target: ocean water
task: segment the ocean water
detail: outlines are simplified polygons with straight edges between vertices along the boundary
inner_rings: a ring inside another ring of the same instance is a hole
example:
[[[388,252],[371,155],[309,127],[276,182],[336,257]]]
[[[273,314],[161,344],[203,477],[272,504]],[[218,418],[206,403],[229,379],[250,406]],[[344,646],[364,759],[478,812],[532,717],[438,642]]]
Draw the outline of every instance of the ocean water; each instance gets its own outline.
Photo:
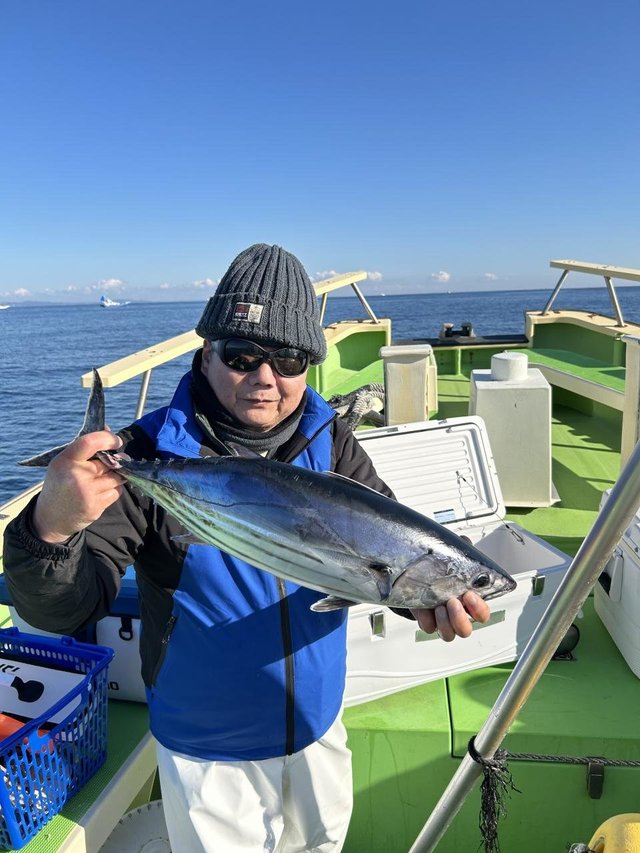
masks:
[[[42,478],[42,470],[19,467],[16,461],[70,440],[81,426],[88,392],[80,386],[81,374],[195,327],[205,303],[191,303],[133,303],[122,308],[105,310],[96,305],[15,306],[0,312],[0,422],[2,426],[0,449],[0,505]],[[391,317],[394,340],[436,336],[443,322],[452,322],[457,329],[462,322],[471,321],[478,335],[524,333],[524,310],[542,310],[549,296],[548,290],[532,290],[375,296],[368,299],[377,317]],[[136,380],[106,391],[107,423],[114,430],[133,421],[140,383]],[[150,385],[147,410],[167,402],[179,378],[190,368],[191,353],[170,364],[154,370]],[[581,309],[612,315],[606,288],[564,288],[553,307]],[[329,297],[325,322],[366,316],[356,297]],[[619,287],[618,296],[625,319],[640,323],[640,287]]]

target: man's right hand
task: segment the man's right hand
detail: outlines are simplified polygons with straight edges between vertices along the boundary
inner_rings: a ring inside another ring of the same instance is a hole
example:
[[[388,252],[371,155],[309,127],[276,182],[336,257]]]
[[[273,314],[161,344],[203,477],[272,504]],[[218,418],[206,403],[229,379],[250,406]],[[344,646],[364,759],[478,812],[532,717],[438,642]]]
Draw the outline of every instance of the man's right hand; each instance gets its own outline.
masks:
[[[76,439],[49,464],[43,486],[35,505],[32,521],[36,535],[42,540],[54,544],[63,543],[98,519],[107,508],[119,498],[123,488],[122,478],[97,459],[92,458],[98,450],[118,450],[122,445],[122,440],[115,434],[107,430],[87,434]]]

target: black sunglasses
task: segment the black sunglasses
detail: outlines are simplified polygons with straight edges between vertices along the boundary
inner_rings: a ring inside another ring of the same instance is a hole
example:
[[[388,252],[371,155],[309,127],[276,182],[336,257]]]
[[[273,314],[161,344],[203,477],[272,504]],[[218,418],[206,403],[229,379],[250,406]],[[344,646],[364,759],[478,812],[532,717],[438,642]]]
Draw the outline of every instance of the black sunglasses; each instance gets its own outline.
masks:
[[[303,350],[292,347],[284,347],[270,352],[253,341],[239,338],[229,338],[211,342],[211,347],[218,355],[224,364],[231,369],[242,372],[253,372],[266,362],[281,376],[289,378],[299,376],[307,369],[309,362],[309,354]]]

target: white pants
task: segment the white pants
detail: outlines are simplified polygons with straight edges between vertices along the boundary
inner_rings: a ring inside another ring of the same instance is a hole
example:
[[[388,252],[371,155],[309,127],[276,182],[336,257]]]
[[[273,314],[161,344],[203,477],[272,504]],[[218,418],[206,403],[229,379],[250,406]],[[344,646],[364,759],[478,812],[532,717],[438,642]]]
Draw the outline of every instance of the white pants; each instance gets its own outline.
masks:
[[[158,766],[165,814],[172,853],[320,853],[337,853],[342,849],[352,810],[351,754],[346,745],[346,731],[339,717],[321,739],[293,755],[257,761],[207,761],[174,752],[157,743]]]

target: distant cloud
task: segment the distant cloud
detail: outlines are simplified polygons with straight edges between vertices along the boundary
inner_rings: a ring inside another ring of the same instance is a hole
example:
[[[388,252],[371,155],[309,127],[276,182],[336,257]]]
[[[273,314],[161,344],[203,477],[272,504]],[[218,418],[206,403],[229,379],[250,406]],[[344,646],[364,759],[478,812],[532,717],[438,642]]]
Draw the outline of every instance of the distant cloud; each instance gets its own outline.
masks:
[[[336,270],[326,270],[324,271],[318,271],[309,277],[313,283],[314,282],[322,281],[326,279],[331,278],[339,274]]]
[[[123,287],[124,283],[122,280],[115,278],[100,279],[96,284],[90,286],[94,290],[103,290],[118,289]]]
[[[441,271],[431,274],[431,278],[439,282],[445,283],[449,281],[451,277],[451,275],[449,272],[441,270]]]
[[[80,288],[74,285],[68,285],[64,290],[65,292],[70,293],[76,292],[80,290]]]
[[[494,273],[490,272],[486,272],[485,274],[484,272],[484,278],[490,281],[494,281],[498,280],[498,276]]]
[[[168,282],[165,282],[160,285],[160,289],[163,290],[168,290],[172,287],[171,286]]]
[[[209,277],[201,280],[197,280],[192,282],[192,286],[196,288],[217,287],[219,280],[213,279]]]
[[[30,291],[24,288],[17,288],[12,294],[18,297],[26,297],[30,295]]]
[[[375,281],[379,281],[383,279],[383,275],[381,272],[375,271],[368,271],[367,274],[369,280]]]

